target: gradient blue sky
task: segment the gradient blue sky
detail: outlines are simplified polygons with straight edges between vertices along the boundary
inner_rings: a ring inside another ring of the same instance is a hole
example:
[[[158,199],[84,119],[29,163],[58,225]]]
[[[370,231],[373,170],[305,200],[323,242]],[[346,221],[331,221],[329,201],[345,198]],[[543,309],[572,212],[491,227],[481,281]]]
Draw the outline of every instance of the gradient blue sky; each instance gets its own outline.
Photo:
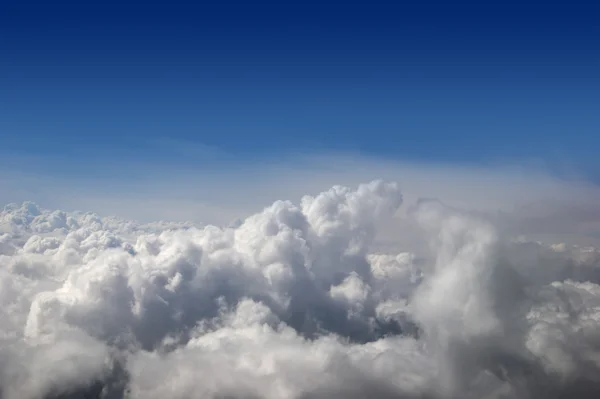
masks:
[[[68,174],[116,173],[109,165],[126,159],[170,165],[219,162],[213,154],[227,153],[229,166],[302,153],[353,153],[412,162],[476,165],[494,162],[540,161],[558,169],[566,167],[597,179],[600,173],[600,13],[594,2],[429,2],[276,2],[219,2],[188,5],[174,3],[46,2],[4,2],[0,5],[0,125],[2,166]]]

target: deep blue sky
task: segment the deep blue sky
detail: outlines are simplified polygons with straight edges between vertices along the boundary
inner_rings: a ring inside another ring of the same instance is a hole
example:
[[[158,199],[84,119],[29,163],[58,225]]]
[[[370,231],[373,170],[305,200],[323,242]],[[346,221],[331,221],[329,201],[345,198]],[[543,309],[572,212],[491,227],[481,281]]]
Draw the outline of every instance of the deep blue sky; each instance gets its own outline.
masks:
[[[542,159],[552,164],[567,164],[592,176],[600,176],[600,22],[600,10],[591,2],[438,2],[340,3],[314,2],[220,2],[191,6],[172,2],[128,4],[3,1],[0,6],[0,155],[5,159],[38,159],[28,166],[67,171],[86,173],[86,166],[131,158],[161,163],[192,162],[203,152],[180,151],[194,144],[219,148],[239,159],[259,159],[301,152],[334,152],[355,151],[370,155],[412,161],[476,164],[489,161]],[[166,139],[180,144],[162,148]]]

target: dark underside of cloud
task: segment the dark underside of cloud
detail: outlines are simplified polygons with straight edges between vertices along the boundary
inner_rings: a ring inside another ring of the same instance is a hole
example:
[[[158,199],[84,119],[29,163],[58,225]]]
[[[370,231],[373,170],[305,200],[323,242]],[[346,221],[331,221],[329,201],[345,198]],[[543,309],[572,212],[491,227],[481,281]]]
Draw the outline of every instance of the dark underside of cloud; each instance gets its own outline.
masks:
[[[314,197],[306,195],[298,205],[281,200],[238,223],[224,228],[162,223],[141,224],[84,213],[40,210],[35,204],[8,205],[0,215],[0,399],[150,398],[281,399],[362,398],[405,399],[600,398],[600,253],[597,249],[511,240],[499,221],[452,209],[436,201],[422,201],[406,214],[415,230],[408,232],[428,243],[428,251],[406,249],[377,254],[373,244],[380,225],[394,217],[403,200],[397,185],[377,181],[351,189],[337,186]]]

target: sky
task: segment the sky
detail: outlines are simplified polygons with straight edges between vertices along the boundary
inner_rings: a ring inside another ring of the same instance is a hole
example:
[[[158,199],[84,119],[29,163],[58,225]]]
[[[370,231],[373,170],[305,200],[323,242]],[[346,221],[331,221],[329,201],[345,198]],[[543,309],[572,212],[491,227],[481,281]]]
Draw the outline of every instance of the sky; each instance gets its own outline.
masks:
[[[88,185],[124,196],[128,186],[161,179],[167,182],[191,175],[243,175],[240,171],[268,169],[274,173],[291,163],[303,172],[316,156],[337,165],[339,158],[358,175],[374,162],[437,166],[439,170],[498,168],[527,165],[545,169],[551,176],[574,176],[594,183],[600,179],[600,160],[596,155],[600,139],[600,27],[594,2],[424,2],[333,2],[228,2],[185,4],[86,2],[2,2],[0,16],[0,135],[0,176],[21,184],[3,192],[2,201],[30,199],[51,202],[39,187],[22,176],[45,181],[68,180],[72,197]]]
[[[0,14],[0,399],[226,399],[426,399],[595,399],[600,397],[600,158],[600,9],[591,2],[497,2],[493,1],[299,2],[61,2],[1,1]]]

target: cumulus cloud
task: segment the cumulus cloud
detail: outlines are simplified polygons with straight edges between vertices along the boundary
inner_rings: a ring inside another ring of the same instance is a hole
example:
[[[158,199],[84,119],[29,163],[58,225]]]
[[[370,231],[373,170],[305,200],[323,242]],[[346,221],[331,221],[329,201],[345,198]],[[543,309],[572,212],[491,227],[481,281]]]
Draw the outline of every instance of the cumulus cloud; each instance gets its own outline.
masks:
[[[375,181],[353,188],[335,186],[315,196],[304,196],[299,202],[277,201],[259,212],[223,227],[161,222],[144,224],[80,212],[48,211],[30,202],[6,205],[0,217],[0,396],[4,399],[73,398],[338,398],[597,398],[600,392],[600,253],[595,248],[527,241],[514,236],[498,216],[458,210],[436,201],[421,201],[404,212],[406,233],[427,245],[380,253],[375,244],[383,226],[400,212],[403,196],[397,184]]]

